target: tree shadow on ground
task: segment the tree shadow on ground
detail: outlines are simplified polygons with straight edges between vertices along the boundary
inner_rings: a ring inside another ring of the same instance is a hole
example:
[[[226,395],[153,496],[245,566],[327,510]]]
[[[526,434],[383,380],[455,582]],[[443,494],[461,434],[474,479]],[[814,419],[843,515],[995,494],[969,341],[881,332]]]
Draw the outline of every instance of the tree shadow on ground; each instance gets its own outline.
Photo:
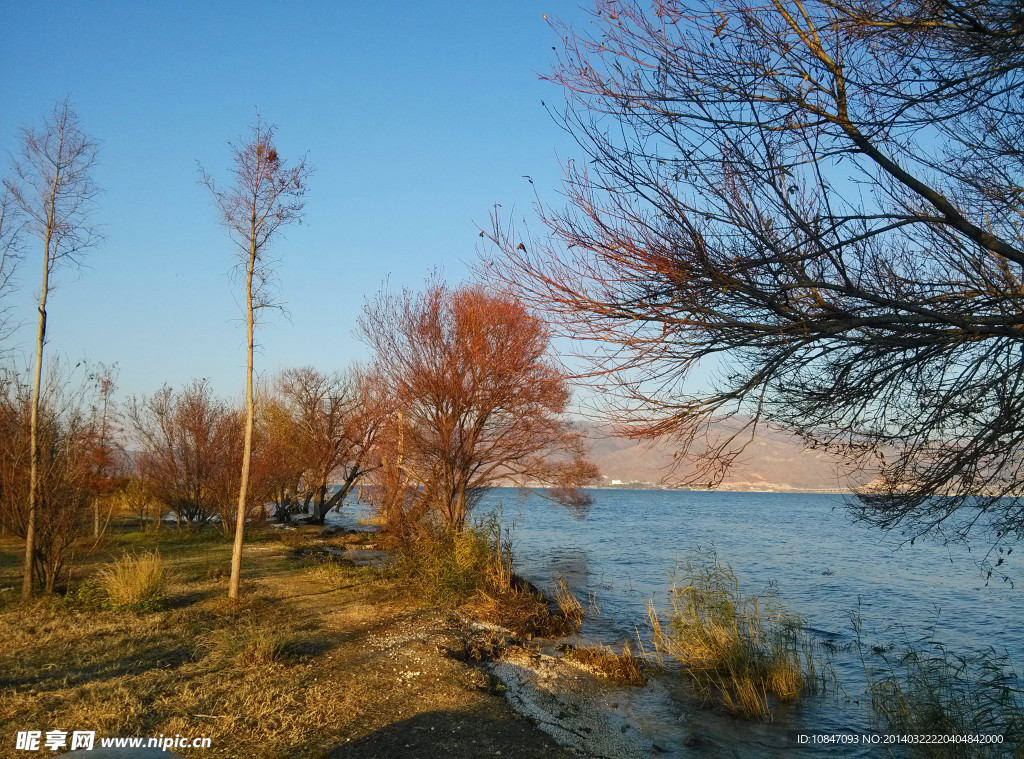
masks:
[[[467,759],[488,756],[504,759],[570,759],[572,755],[561,748],[550,738],[539,733],[533,725],[524,719],[516,717],[499,718],[474,711],[439,710],[421,713],[413,717],[386,725],[361,738],[344,743],[329,754],[330,759],[366,759],[423,758]]]
[[[154,669],[170,671],[175,670],[194,659],[195,653],[194,648],[182,645],[170,645],[162,642],[116,657],[104,657],[84,663],[71,651],[52,659],[39,670],[28,670],[15,674],[5,673],[0,679],[0,689],[21,689],[30,687],[40,692],[51,691],[61,691],[95,682],[110,681],[125,677],[137,676]],[[31,651],[26,656],[32,661],[46,661],[46,653]]]

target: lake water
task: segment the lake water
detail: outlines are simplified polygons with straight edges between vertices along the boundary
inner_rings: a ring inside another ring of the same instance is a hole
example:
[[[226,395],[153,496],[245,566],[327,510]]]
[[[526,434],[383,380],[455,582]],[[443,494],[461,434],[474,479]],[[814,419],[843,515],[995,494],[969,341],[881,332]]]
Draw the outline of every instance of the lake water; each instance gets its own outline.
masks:
[[[546,591],[560,575],[585,604],[592,593],[600,612],[587,615],[580,636],[586,641],[614,644],[636,640],[637,630],[648,643],[645,604],[651,598],[660,609],[668,608],[672,569],[696,548],[714,547],[720,561],[732,565],[745,593],[758,596],[776,585],[780,603],[804,620],[805,628],[817,641],[830,644],[836,675],[846,694],[813,699],[776,711],[774,724],[752,723],[695,707],[684,686],[671,677],[661,677],[647,699],[636,700],[634,717],[667,755],[683,756],[682,740],[693,731],[702,736],[702,754],[722,756],[790,755],[796,750],[795,733],[868,732],[863,669],[850,616],[858,610],[863,621],[862,640],[868,646],[897,647],[933,632],[949,651],[963,653],[992,647],[1008,653],[1019,670],[1024,660],[1024,592],[994,579],[988,587],[967,550],[921,541],[899,547],[900,539],[865,525],[853,523],[844,508],[844,497],[831,495],[629,490],[593,490],[593,503],[583,520],[536,496],[521,497],[514,489],[495,489],[478,505],[478,513],[500,507],[503,523],[513,529],[518,571]],[[879,749],[846,750],[830,748],[800,750],[800,755],[879,755]]]

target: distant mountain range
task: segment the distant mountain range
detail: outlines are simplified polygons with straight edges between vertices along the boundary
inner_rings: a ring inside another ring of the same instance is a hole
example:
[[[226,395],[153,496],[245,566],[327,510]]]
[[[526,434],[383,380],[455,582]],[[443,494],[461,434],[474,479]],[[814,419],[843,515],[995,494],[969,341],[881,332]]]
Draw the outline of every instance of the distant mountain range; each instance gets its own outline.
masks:
[[[736,460],[718,489],[726,490],[791,492],[814,491],[846,491],[869,480],[870,476],[862,475],[853,483],[841,477],[833,458],[823,452],[805,449],[797,438],[784,432],[760,428]],[[667,438],[654,441],[638,441],[608,435],[597,426],[583,425],[588,435],[590,459],[599,466],[605,486],[619,487],[634,486],[672,486],[686,480],[686,475],[694,471],[693,466],[683,461],[673,473],[674,455],[681,445]]]

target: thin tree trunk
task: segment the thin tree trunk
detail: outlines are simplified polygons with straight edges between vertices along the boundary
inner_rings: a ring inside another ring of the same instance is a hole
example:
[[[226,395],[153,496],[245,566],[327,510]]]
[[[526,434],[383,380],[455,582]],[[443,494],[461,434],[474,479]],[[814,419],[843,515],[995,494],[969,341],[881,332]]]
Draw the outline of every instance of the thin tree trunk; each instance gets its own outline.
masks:
[[[60,173],[59,166],[54,176],[47,215],[47,228],[44,243],[44,262],[38,314],[36,349],[33,385],[30,416],[30,480],[29,503],[26,531],[26,540],[22,594],[22,599],[29,599],[32,594],[36,523],[37,518],[38,464],[39,455],[38,446],[38,414],[40,402],[42,366],[46,327],[46,303],[48,292],[48,281],[50,262],[50,251],[54,218],[54,206]]]
[[[242,549],[244,536],[247,492],[250,466],[254,420],[253,373],[254,320],[252,284],[256,253],[254,237],[250,247],[250,255],[247,273],[246,301],[247,305],[247,335],[248,341],[246,387],[246,421],[240,489],[229,587],[229,598],[237,600],[239,593]]]
[[[461,532],[465,524],[467,508],[465,486],[460,486],[455,500],[454,527],[456,532]]]
[[[103,394],[103,409],[101,419],[100,444],[100,470],[98,474],[101,478],[105,467],[105,438],[106,430],[108,401],[110,389],[110,384],[102,384],[104,381],[101,380],[101,387]],[[101,533],[100,504],[100,500],[98,496],[94,496],[93,502],[94,506],[94,538],[98,540]],[[109,379],[110,375],[108,371],[105,378]],[[140,521],[140,530],[144,528]]]

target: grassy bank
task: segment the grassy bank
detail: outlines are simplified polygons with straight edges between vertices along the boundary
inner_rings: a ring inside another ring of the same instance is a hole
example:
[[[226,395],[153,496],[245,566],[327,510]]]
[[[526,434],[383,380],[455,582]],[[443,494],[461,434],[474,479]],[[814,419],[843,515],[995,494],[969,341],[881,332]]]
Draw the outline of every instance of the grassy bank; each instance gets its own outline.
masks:
[[[300,757],[445,754],[469,757],[488,753],[529,757],[566,756],[547,736],[512,712],[484,673],[443,653],[465,648],[462,624],[451,611],[424,603],[397,574],[325,559],[324,548],[341,549],[359,536],[318,537],[315,530],[256,532],[246,547],[243,603],[230,605],[224,592],[231,546],[214,534],[142,533],[123,528],[113,530],[103,549],[79,567],[67,597],[43,597],[27,607],[15,601],[20,542],[0,542],[0,587],[11,588],[0,592],[0,755],[13,751],[18,730],[96,730],[97,737],[179,735],[211,738],[211,750],[178,749],[185,756],[252,757]],[[125,557],[143,558],[151,581],[142,604],[128,596],[114,600],[108,588],[130,586]],[[154,581],[152,558],[159,555],[161,577]]]

